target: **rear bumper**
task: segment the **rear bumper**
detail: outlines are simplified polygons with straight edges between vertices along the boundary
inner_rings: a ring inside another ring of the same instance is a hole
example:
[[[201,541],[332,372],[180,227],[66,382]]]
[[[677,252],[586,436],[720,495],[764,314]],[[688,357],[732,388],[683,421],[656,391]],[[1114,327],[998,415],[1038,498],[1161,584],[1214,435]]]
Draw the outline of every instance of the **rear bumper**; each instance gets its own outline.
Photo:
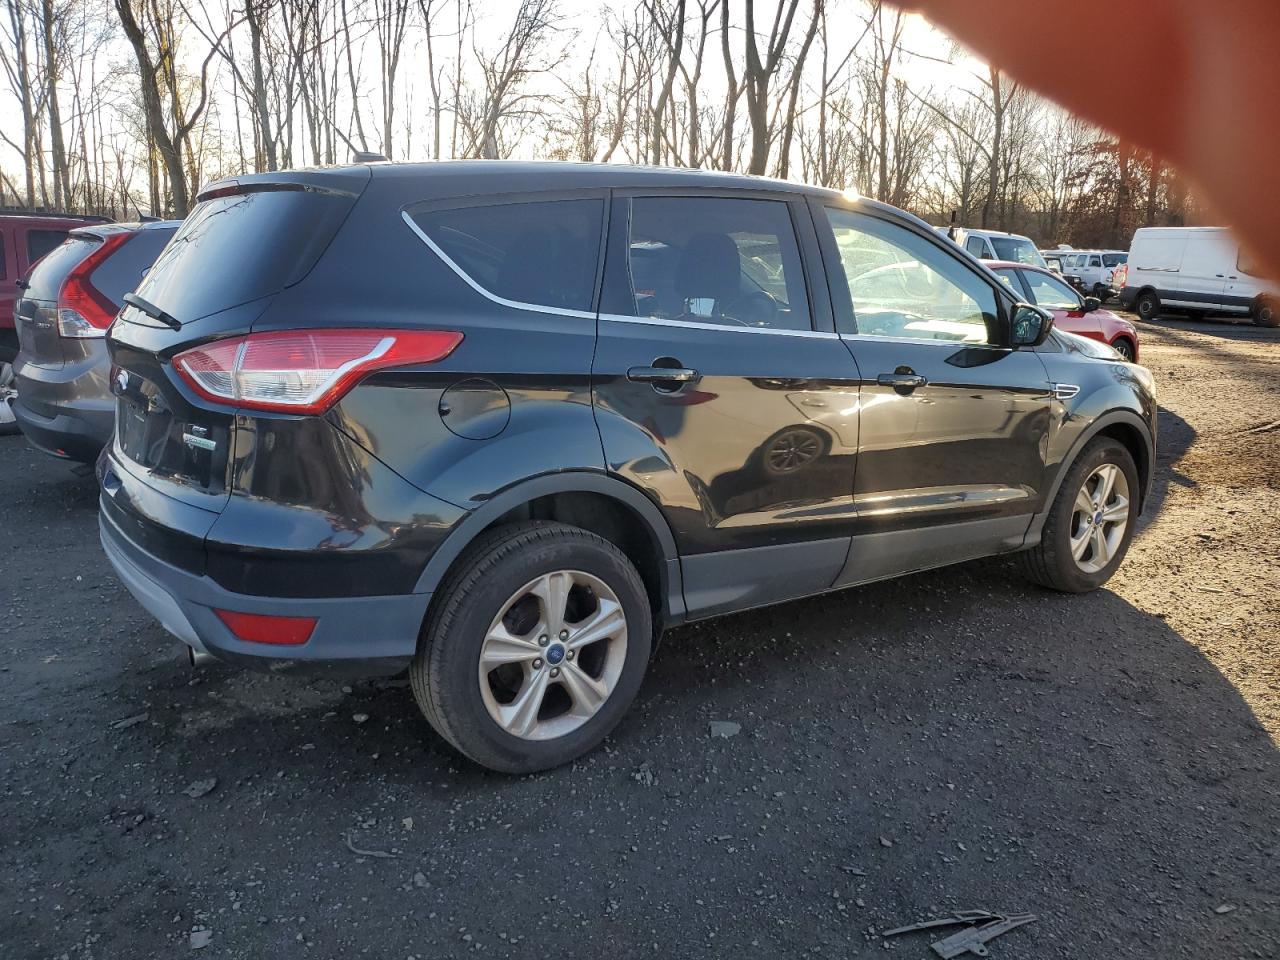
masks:
[[[419,631],[431,593],[330,599],[265,597],[231,593],[206,577],[196,575],[157,559],[134,545],[103,512],[99,517],[102,546],[117,575],[143,607],[171,633],[190,648],[242,666],[276,672],[308,672],[354,677],[388,676],[405,670],[415,653]],[[306,644],[279,646],[244,641],[234,636],[216,615],[214,609],[273,615],[317,618],[316,627]]]
[[[69,363],[57,368],[37,366],[24,360],[20,353],[15,369],[18,398],[13,407],[23,433],[34,446],[55,456],[91,464],[111,437],[114,426],[115,403],[105,380],[110,365],[104,347],[94,344],[90,355],[75,363]]]

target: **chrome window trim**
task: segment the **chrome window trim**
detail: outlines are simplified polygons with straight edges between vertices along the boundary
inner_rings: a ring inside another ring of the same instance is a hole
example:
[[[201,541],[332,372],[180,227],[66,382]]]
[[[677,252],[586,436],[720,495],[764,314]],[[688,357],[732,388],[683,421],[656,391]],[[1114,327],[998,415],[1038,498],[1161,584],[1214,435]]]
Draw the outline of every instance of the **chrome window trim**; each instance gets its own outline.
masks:
[[[555,315],[594,320],[597,315],[592,312],[561,308],[507,299],[491,292],[479,284],[472,278],[455,262],[414,222],[409,212],[406,210],[401,212],[401,217],[408,227],[454,272],[475,291],[492,302],[509,308]]]
[[[840,333],[839,338],[847,341],[896,343],[903,344],[918,344],[953,348],[978,348],[1013,352],[1013,348],[1005,345],[981,342],[954,340],[944,340],[933,338],[921,338],[880,336],[872,334],[852,334]]]
[[[719,332],[741,332],[757,334],[776,335],[824,339],[839,339],[836,333],[824,331],[752,327],[737,325],[678,320],[646,316],[631,316],[606,313],[601,313],[598,318],[609,321],[714,331]]]

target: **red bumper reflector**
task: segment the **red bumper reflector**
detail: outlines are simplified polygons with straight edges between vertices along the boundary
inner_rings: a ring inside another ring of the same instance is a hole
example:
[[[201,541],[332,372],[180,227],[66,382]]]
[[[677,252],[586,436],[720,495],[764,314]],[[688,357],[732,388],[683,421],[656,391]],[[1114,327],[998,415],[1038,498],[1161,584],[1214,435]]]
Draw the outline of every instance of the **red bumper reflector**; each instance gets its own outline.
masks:
[[[215,609],[216,614],[238,639],[248,642],[279,645],[301,645],[309,640],[317,622],[317,618],[272,616]]]

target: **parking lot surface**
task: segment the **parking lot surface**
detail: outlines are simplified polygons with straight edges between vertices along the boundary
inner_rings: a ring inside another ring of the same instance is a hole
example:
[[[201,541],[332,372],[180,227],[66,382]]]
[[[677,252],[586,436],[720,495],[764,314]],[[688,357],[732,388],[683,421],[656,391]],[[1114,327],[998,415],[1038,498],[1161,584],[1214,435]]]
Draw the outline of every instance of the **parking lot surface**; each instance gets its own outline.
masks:
[[[975,563],[673,630],[657,653],[636,705],[603,749],[567,768],[518,779],[487,773],[449,751],[420,716],[404,681],[352,684],[251,674],[216,665],[193,673],[175,644],[114,579],[98,545],[95,482],[7,437],[0,441],[0,958],[301,957],[931,957],[928,934],[881,940],[880,931],[960,908],[1034,913],[1040,919],[991,943],[993,958],[1277,958],[1280,948],[1280,331],[1228,324],[1163,321],[1142,326],[1143,360],[1156,374],[1162,410],[1156,492],[1125,565],[1107,588],[1089,596],[1054,595],[1023,583],[1008,559]]]

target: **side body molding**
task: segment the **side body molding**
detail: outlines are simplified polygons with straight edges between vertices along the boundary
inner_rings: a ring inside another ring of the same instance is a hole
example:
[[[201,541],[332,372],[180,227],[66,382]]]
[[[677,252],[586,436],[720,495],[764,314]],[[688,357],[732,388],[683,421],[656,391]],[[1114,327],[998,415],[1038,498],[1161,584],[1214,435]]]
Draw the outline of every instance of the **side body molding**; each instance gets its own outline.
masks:
[[[608,497],[629,508],[642,519],[660,549],[663,562],[661,590],[665,605],[663,616],[664,625],[670,626],[685,620],[685,608],[680,563],[674,538],[666,520],[656,505],[640,491],[627,483],[601,472],[567,471],[544,475],[519,483],[496,494],[462,520],[432,555],[415,587],[415,593],[429,593],[435,590],[452,564],[479,534],[495,520],[514,509],[543,496],[560,493],[594,493]]]

